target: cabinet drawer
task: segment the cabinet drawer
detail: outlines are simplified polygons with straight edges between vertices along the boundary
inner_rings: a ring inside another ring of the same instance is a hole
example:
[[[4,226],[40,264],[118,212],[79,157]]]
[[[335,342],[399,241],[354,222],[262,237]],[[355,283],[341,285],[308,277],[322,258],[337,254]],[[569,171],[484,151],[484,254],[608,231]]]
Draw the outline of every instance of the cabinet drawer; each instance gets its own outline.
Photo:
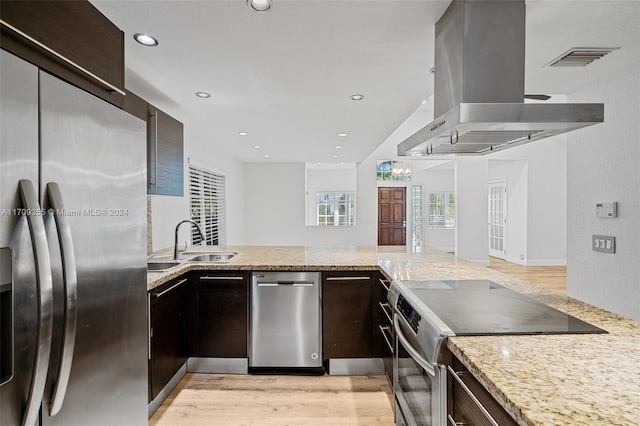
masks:
[[[187,318],[187,305],[188,279],[183,277],[175,279],[148,293],[149,301],[149,397],[150,401],[154,399],[186,361],[187,357],[187,328],[186,324]]]
[[[247,346],[248,332],[248,278],[247,273],[234,271],[216,271],[214,272],[198,273],[195,279],[197,290],[197,304],[196,308],[197,328],[195,340],[190,346],[194,351],[194,356],[208,358],[247,358],[248,354]]]
[[[452,400],[449,406],[449,422],[453,421],[457,424],[487,426],[509,426],[518,424],[512,418],[462,364],[457,358],[453,358],[453,366],[448,368],[449,376],[448,378],[450,393]]]
[[[323,351],[324,359],[339,358],[371,358],[373,354],[373,318],[372,287],[375,271],[333,271],[323,273]]]

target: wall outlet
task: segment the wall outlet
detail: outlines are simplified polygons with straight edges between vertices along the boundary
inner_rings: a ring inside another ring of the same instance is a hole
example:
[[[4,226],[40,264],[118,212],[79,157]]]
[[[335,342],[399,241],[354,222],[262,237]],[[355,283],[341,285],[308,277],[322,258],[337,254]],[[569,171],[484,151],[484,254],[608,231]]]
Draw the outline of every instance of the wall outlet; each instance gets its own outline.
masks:
[[[524,260],[525,258],[525,257],[522,253],[519,257],[520,260]]]
[[[614,254],[615,252],[615,237],[613,236],[596,235],[592,235],[592,250],[595,251]]]

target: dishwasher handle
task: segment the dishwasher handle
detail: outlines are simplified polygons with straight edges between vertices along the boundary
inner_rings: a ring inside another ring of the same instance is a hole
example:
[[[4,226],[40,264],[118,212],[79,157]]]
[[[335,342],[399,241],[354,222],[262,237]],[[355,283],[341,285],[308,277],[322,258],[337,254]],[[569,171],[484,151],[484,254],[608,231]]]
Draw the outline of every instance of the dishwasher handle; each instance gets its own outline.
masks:
[[[258,281],[257,284],[260,287],[272,287],[283,286],[304,287],[314,287],[314,281],[292,281],[278,280],[276,281]]]

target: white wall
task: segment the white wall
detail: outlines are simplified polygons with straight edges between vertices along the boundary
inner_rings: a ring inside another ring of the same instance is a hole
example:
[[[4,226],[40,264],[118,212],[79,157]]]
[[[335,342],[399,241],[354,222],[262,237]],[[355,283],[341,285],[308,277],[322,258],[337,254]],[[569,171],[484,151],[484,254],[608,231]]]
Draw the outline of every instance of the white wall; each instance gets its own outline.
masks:
[[[305,163],[245,163],[245,225],[246,245],[298,245],[321,246],[356,245],[375,245],[375,233],[373,243],[362,222],[368,222],[360,219],[370,214],[361,205],[361,184],[358,176],[356,196],[356,227],[327,227],[305,226]]]
[[[226,222],[227,244],[244,244],[245,240],[244,213],[244,192],[245,188],[244,177],[244,163],[224,153],[205,142],[196,140],[185,126],[184,143],[184,180],[185,188],[183,197],[165,196],[151,196],[153,251],[173,246],[175,226],[182,220],[190,218],[189,205],[188,176],[189,158],[194,159],[201,166],[208,166],[213,172],[220,172],[225,175],[226,195]],[[180,245],[189,240],[188,226],[186,224],[181,227],[179,238]]]
[[[568,134],[568,218],[567,295],[640,321],[640,109],[640,65],[635,64],[595,85],[568,96],[571,102],[605,102],[605,118],[603,123]],[[616,254],[595,253],[591,248],[591,237],[593,233],[616,236]],[[599,201],[618,201],[618,217],[610,219],[595,218],[595,204]]]
[[[488,160],[483,157],[462,157],[456,160],[455,174],[456,202],[456,226],[455,239],[456,255],[474,262],[485,265],[489,265],[488,252],[488,234],[487,230],[488,216],[488,200],[487,193],[488,171]]]
[[[315,226],[317,222],[317,196],[318,192],[356,192],[356,171],[355,164],[342,166],[338,165],[331,167],[327,166],[323,167],[306,165],[306,224]]]
[[[423,225],[424,227],[424,244],[433,247],[446,251],[455,251],[455,229],[430,229],[428,223],[429,193],[434,192],[455,192],[454,177],[454,162],[448,162],[442,165],[421,170],[414,170],[415,185],[423,185],[424,199]],[[415,169],[422,162],[414,161]]]

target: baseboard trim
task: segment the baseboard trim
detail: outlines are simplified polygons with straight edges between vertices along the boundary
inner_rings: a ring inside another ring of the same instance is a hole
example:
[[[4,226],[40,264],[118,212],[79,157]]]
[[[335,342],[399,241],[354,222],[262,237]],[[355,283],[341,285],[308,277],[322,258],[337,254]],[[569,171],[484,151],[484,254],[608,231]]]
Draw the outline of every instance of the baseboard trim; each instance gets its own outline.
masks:
[[[328,374],[333,375],[345,375],[349,376],[370,375],[380,375],[385,374],[384,364],[381,358],[350,358],[346,359],[329,359],[329,369]]]
[[[547,260],[541,259],[543,260],[529,260],[525,261],[525,266],[565,266],[568,264],[567,263],[566,259],[551,259]]]
[[[190,357],[187,361],[187,371],[190,373],[206,373],[229,374],[248,374],[248,358],[210,358]]]
[[[148,418],[151,418],[152,416],[167,398],[171,392],[179,383],[186,374],[187,372],[187,365],[186,362],[170,380],[167,384],[159,393],[148,405]]]

